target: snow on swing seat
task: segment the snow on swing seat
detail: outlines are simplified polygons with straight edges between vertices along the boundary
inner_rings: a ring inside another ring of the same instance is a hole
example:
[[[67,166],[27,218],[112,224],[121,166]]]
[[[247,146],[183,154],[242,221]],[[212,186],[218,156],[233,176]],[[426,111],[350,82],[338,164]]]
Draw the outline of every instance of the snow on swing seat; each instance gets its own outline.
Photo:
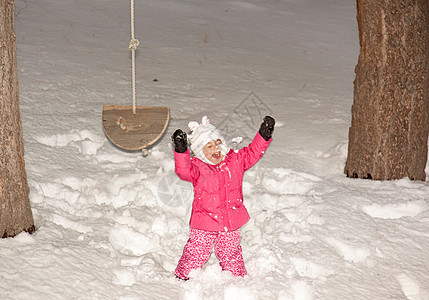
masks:
[[[133,106],[123,105],[104,105],[102,115],[103,126],[106,135],[111,141],[115,145],[123,149],[130,150],[142,150],[152,145],[162,137],[168,125],[170,118],[170,111],[168,107],[136,106],[136,114],[133,113]]]

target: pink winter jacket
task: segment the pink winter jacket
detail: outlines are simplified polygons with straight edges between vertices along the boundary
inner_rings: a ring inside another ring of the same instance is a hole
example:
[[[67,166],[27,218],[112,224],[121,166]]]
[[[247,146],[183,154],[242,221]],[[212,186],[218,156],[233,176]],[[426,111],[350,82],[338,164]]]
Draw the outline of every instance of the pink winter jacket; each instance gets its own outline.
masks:
[[[195,157],[191,158],[189,150],[183,153],[179,153],[175,152],[175,171],[182,180],[189,181],[194,185],[194,198],[190,223],[192,228],[210,231],[221,231],[236,230],[245,224],[250,218],[248,212],[243,204],[242,183],[244,171],[249,170],[262,156],[272,140],[266,141],[258,132],[254,139],[248,146],[237,151],[231,150],[225,157],[224,161],[217,165],[211,165],[207,164]]]

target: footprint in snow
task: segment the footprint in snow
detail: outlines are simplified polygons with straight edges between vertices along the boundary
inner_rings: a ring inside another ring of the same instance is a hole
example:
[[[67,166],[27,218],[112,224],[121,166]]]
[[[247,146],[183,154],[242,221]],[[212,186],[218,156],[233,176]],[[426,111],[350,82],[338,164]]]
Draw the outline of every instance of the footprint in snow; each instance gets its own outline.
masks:
[[[334,272],[326,267],[308,260],[300,258],[295,258],[293,257],[290,259],[297,273],[302,277],[306,277],[315,279],[317,278],[326,279],[326,277],[334,273]]]
[[[273,193],[282,195],[293,194],[299,194],[301,195],[306,194],[312,190],[315,183],[316,182],[320,181],[320,178],[310,174],[299,172],[293,171],[289,169],[279,168],[274,168],[269,176],[265,176],[262,183],[264,187],[268,190]]]
[[[398,219],[404,217],[414,217],[422,212],[427,210],[427,205],[425,201],[421,200],[414,201],[410,201],[402,203],[395,203],[383,205],[378,204],[374,203],[363,207],[363,211],[370,216],[375,218],[388,219]]]
[[[369,255],[370,255],[370,251],[368,248],[362,247],[358,247],[351,245],[347,244],[344,242],[334,238],[330,237],[329,236],[326,240],[327,244],[333,248],[337,253],[347,261],[353,262],[355,263],[364,262]]]
[[[425,300],[429,299],[429,291],[421,289],[420,284],[417,280],[417,279],[412,276],[403,273],[400,274],[395,277],[398,281],[404,294],[407,298],[409,300]]]

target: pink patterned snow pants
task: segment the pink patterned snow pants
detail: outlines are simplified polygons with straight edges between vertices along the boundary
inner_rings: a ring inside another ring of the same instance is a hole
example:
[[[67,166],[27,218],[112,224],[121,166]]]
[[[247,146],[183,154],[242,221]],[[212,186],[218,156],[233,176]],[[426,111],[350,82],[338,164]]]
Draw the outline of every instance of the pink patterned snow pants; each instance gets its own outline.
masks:
[[[184,248],[183,254],[178,263],[175,273],[180,279],[187,279],[191,270],[200,268],[206,263],[209,258],[213,248],[213,242],[216,255],[220,261],[221,270],[228,270],[235,276],[240,276],[244,277],[247,273],[242,255],[242,249],[240,245],[240,234],[239,230],[224,232],[214,232],[190,228],[190,237]]]

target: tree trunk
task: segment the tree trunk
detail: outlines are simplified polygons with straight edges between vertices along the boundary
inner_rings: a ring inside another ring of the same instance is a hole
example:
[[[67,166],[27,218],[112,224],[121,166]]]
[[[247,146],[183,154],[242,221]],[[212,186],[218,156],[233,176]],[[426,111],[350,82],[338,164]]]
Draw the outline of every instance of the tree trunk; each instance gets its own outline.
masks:
[[[427,144],[429,128],[428,118],[429,108],[429,0],[357,0],[357,17],[359,33],[360,49],[358,63],[355,69],[356,77],[354,83],[354,102],[352,108],[352,121],[349,133],[349,145],[345,171],[348,177],[382,180],[400,179],[407,176],[413,180],[425,180],[425,169],[427,158]]]
[[[0,0],[0,59],[1,63],[0,112],[0,192],[1,196],[0,201],[0,237],[9,237],[14,236],[22,231],[33,232],[35,228],[29,198],[29,190],[25,168],[24,159],[24,153],[22,129],[19,107],[16,51],[16,39],[14,31],[14,2],[11,0]]]

